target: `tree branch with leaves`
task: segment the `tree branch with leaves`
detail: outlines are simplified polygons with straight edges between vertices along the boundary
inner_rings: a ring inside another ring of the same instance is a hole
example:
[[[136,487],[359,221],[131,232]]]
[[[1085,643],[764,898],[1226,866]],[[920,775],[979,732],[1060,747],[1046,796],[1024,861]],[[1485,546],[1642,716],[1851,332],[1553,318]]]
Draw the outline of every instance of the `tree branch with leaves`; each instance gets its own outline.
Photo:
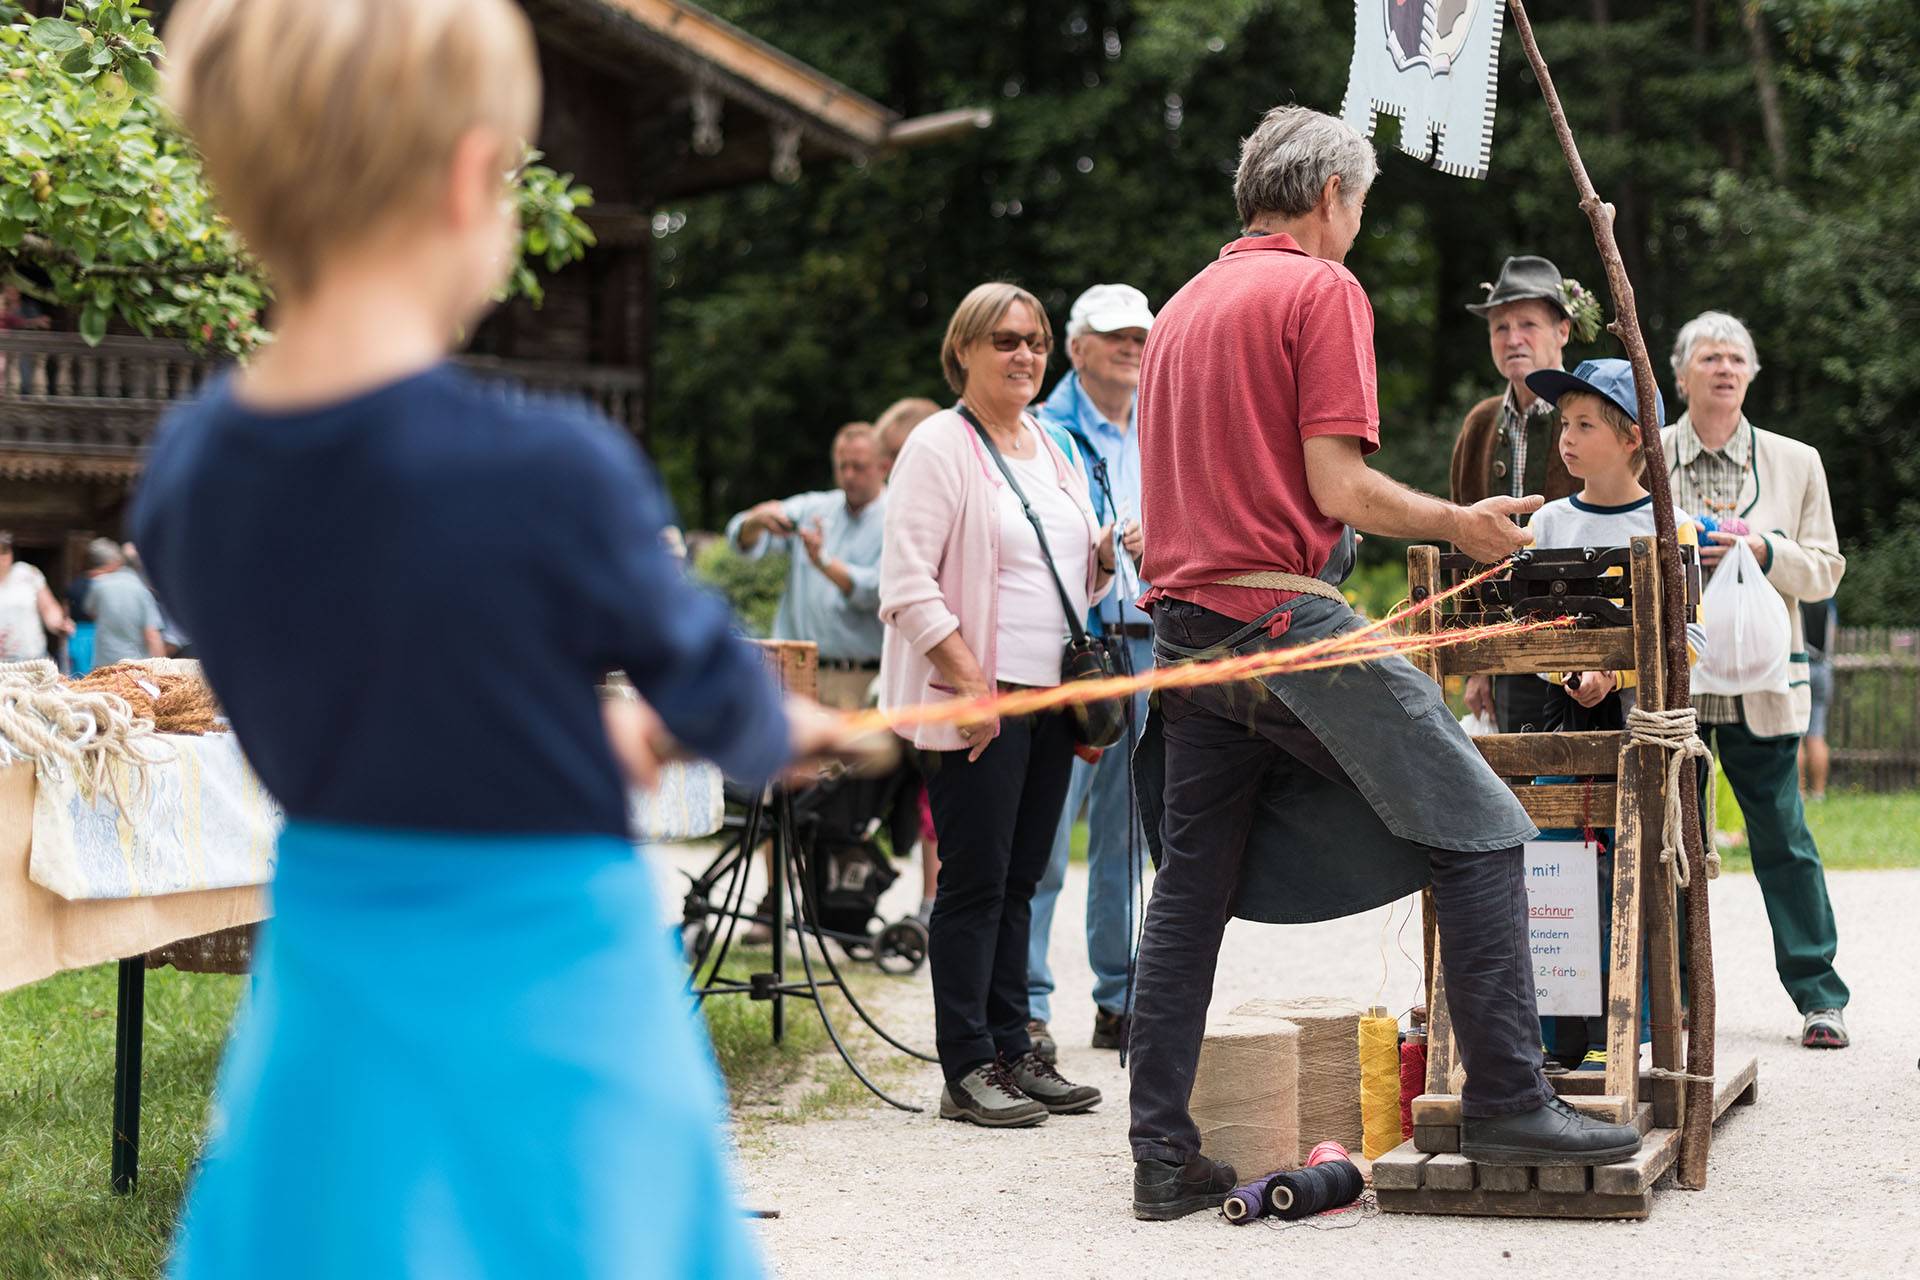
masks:
[[[160,41],[134,0],[75,0],[58,16],[25,21],[18,5],[0,2],[0,279],[46,305],[74,312],[81,337],[96,344],[116,317],[141,334],[178,336],[209,350],[241,356],[266,337],[260,317],[271,296],[269,284],[217,207],[190,142],[172,123],[158,101]],[[537,266],[551,273],[582,257],[594,236],[579,215],[592,193],[537,161],[536,151],[518,175],[516,191],[523,231],[506,294],[542,298]]]

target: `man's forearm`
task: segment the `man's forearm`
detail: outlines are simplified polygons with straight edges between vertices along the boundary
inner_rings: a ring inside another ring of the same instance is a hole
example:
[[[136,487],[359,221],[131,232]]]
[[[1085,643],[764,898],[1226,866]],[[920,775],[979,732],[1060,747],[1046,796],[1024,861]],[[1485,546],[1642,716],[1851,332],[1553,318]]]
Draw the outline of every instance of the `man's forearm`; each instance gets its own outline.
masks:
[[[1323,511],[1362,532],[1400,539],[1426,538],[1455,541],[1461,509],[1444,500],[1419,492],[1363,465],[1347,474],[1332,505],[1323,504]]]

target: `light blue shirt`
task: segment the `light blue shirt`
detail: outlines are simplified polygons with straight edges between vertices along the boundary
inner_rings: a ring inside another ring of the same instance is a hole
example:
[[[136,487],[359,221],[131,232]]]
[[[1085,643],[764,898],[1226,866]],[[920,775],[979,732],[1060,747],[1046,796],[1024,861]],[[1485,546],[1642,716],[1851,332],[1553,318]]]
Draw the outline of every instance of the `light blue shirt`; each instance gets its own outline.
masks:
[[[1075,450],[1088,477],[1092,501],[1100,524],[1140,519],[1142,474],[1137,424],[1137,394],[1125,430],[1107,421],[1086,394],[1077,373],[1069,371],[1059,381],[1038,412],[1048,424],[1062,428],[1074,438]],[[1117,589],[1090,613],[1090,623],[1098,621],[1103,612],[1107,623],[1149,624],[1152,618],[1135,604],[1139,594],[1129,591],[1124,595]],[[1090,451],[1104,464],[1108,488],[1104,488]]]
[[[822,659],[849,661],[879,661],[883,630],[877,615],[879,569],[882,549],[886,495],[882,495],[856,513],[850,512],[843,491],[832,490],[799,494],[783,500],[783,511],[799,530],[820,522],[824,557],[843,563],[853,583],[848,595],[811,562],[796,535],[781,536],[766,531],[750,550],[742,546],[739,535],[748,513],[735,514],[725,531],[730,544],[748,559],[758,559],[775,550],[790,555],[786,587],[773,623],[772,639],[814,642]]]

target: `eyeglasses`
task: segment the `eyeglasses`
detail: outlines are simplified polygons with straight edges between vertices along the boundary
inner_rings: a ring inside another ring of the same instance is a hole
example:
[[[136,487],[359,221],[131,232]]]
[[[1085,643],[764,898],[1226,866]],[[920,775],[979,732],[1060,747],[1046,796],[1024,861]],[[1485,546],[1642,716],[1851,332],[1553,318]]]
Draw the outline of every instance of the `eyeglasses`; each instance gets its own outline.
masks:
[[[1046,356],[1052,346],[1050,338],[1039,332],[1021,333],[995,330],[987,336],[997,352],[1014,352],[1024,343],[1035,355]]]

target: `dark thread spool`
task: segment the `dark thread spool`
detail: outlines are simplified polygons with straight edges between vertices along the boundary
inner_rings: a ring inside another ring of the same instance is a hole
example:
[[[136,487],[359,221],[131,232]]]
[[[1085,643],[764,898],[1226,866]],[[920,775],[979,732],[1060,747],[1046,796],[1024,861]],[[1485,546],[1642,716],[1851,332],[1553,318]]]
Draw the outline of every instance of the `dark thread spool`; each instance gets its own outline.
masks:
[[[1238,1225],[1266,1215],[1269,1202],[1269,1188],[1276,1178],[1280,1176],[1276,1172],[1234,1189],[1223,1204],[1223,1213],[1229,1222]]]
[[[1322,1164],[1275,1174],[1268,1188],[1268,1208],[1273,1215],[1284,1220],[1296,1220],[1355,1202],[1364,1191],[1364,1179],[1355,1165],[1348,1161],[1332,1161]]]

